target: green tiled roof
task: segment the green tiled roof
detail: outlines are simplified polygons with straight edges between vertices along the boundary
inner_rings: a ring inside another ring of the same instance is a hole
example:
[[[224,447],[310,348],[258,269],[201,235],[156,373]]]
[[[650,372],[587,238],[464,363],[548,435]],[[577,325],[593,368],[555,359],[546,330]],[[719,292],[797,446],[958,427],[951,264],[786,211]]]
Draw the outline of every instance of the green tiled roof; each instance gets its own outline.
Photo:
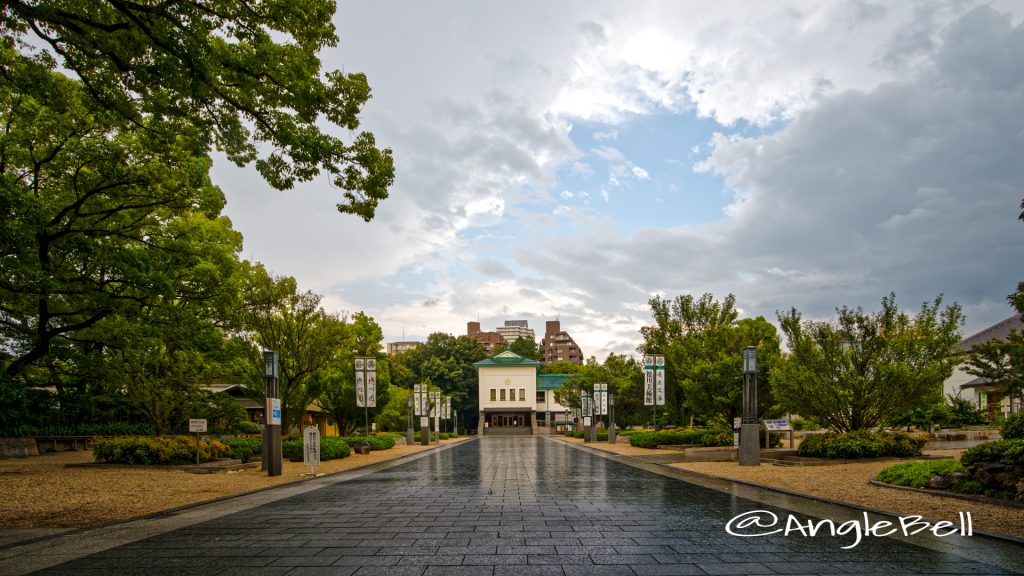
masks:
[[[541,363],[537,361],[520,356],[510,351],[504,351],[492,357],[473,364],[476,368],[494,366],[527,366],[540,367]]]
[[[554,390],[561,389],[565,380],[572,375],[566,374],[542,374],[537,376],[537,390]]]

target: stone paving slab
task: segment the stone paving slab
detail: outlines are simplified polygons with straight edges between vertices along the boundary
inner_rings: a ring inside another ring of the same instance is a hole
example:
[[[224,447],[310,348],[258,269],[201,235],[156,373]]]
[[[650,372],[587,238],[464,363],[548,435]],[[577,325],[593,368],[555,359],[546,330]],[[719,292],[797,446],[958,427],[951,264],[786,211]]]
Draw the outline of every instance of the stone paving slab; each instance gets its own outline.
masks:
[[[684,574],[1014,574],[1013,568],[955,553],[975,545],[969,541],[947,546],[920,539],[918,543],[887,538],[866,538],[852,550],[841,549],[852,541],[848,536],[769,536],[742,539],[725,532],[725,525],[738,514],[758,510],[805,518],[797,500],[767,504],[738,494],[755,494],[746,488],[702,486],[539,437],[497,437],[459,444],[378,472],[333,482],[216,517],[75,558],[70,543],[60,550],[68,561],[37,572],[48,576],[77,575],[189,574],[197,576],[252,575],[419,576],[654,576]],[[847,519],[851,513],[830,505],[813,507],[817,518]],[[993,559],[1024,558],[1024,546],[1001,545]]]

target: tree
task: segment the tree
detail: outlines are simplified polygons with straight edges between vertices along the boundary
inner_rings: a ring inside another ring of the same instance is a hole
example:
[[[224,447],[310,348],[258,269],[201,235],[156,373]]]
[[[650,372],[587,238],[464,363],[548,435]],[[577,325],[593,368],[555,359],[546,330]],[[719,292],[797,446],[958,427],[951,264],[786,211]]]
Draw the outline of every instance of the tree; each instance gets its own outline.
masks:
[[[245,282],[243,289],[243,304],[239,311],[240,337],[249,343],[252,366],[261,366],[260,350],[271,350],[279,353],[279,385],[282,404],[282,428],[287,431],[298,422],[311,401],[316,398],[318,390],[308,385],[307,380],[316,372],[329,366],[336,357],[348,334],[345,320],[337,315],[327,313],[321,306],[322,296],[311,291],[299,292],[293,277],[271,277],[262,266],[245,263],[243,267]],[[262,394],[264,381],[260,377],[252,388]]]
[[[721,301],[715,300],[713,294],[705,293],[699,299],[689,295],[678,296],[673,301],[657,297],[649,300],[655,325],[640,329],[645,341],[637,350],[642,354],[664,354],[666,359],[666,399],[669,418],[681,422],[693,419],[707,422],[714,418],[729,420],[740,413],[742,406],[742,350],[748,346],[757,346],[759,356],[759,414],[763,414],[773,406],[769,368],[779,354],[779,342],[775,328],[762,317],[739,320],[733,295],[729,294]]]
[[[542,355],[535,341],[524,337],[519,337],[507,348],[512,352],[522,357],[538,361],[541,361]]]
[[[161,306],[187,303],[197,313],[207,318],[231,296],[241,237],[220,214],[225,197],[209,180],[210,159],[205,155],[206,134],[185,125],[172,134],[160,129],[161,119],[148,117],[132,123],[95,105],[81,82],[73,81],[15,53],[9,41],[0,41],[0,122],[5,133],[0,145],[0,332],[13,355],[5,369],[9,376],[24,380],[33,364],[46,384],[59,385],[51,376],[80,360],[80,355],[101,352],[115,334],[102,326],[110,318],[133,319]]]
[[[992,386],[1002,394],[1020,400],[1024,399],[1024,334],[1012,329],[1005,340],[994,339],[974,346],[967,357],[964,371],[972,375],[987,379]]]
[[[835,322],[803,321],[796,308],[778,315],[782,330],[786,336],[790,355],[770,371],[776,395],[785,406],[805,417],[811,417],[832,430],[843,432],[889,425],[913,409],[928,406],[941,398],[942,384],[952,373],[957,360],[953,353],[963,321],[963,312],[958,304],[942,307],[941,295],[930,304],[925,302],[913,318],[898,310],[894,294],[882,299],[882,310],[872,313],[846,307],[837,310],[838,317]]]
[[[135,124],[148,124],[153,117],[166,120],[154,126],[167,138],[183,128],[213,135],[213,143],[240,167],[255,161],[256,170],[275,188],[288,189],[325,171],[345,194],[337,209],[371,220],[378,202],[387,197],[394,175],[391,151],[377,149],[372,133],[360,132],[348,143],[318,126],[324,122],[350,132],[359,128],[359,111],[371,94],[364,74],[322,70],[318,52],[339,42],[331,20],[336,6],[331,0],[303,0],[297,3],[196,0],[188,2],[149,2],[58,0],[9,0],[0,9],[0,26],[8,36],[3,43],[9,48],[16,41],[23,52],[32,52],[26,38],[33,34],[83,82],[89,96],[103,108]],[[53,68],[54,62],[36,58],[36,65]]]
[[[309,385],[310,393],[335,421],[341,434],[345,436],[358,426],[364,424],[366,409],[356,406],[355,372],[354,363],[355,356],[378,357],[376,375],[377,379],[375,403],[377,407],[372,411],[377,415],[387,405],[391,388],[390,363],[387,358],[381,357],[383,337],[381,328],[374,319],[359,311],[345,324],[343,337],[337,342],[335,351],[326,365],[312,374]]]
[[[445,395],[452,396],[452,408],[458,411],[460,423],[467,428],[475,427],[479,417],[479,409],[477,391],[477,371],[472,364],[486,358],[487,354],[478,342],[467,336],[456,337],[446,333],[432,333],[423,345],[399,355],[399,361],[412,376],[407,385],[418,383],[429,383],[435,386]]]

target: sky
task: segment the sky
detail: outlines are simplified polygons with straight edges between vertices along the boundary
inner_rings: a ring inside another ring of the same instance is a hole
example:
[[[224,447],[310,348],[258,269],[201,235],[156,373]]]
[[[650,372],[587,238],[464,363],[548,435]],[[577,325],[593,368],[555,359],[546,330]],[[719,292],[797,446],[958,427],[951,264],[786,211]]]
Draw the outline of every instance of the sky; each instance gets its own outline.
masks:
[[[734,294],[742,317],[776,318],[776,311],[796,308],[808,319],[829,320],[840,305],[875,310],[890,291],[910,313],[937,296],[964,306],[965,337],[1013,314],[1005,299],[1024,278],[1024,222],[1017,221],[1024,189],[1024,8],[1020,1],[822,2],[517,2],[341,0],[335,17],[340,43],[321,54],[325,68],[366,73],[373,95],[361,113],[362,125],[395,154],[396,182],[371,223],[334,210],[342,194],[321,179],[284,192],[272,190],[253,171],[216,158],[212,177],[229,198],[225,212],[245,237],[243,257],[262,262],[275,274],[295,276],[301,288],[319,292],[330,312],[366,312],[382,326],[386,341],[425,340],[433,331],[463,335],[470,320],[491,331],[506,320],[526,319],[541,337],[545,320],[559,319],[588,357],[636,352],[641,327],[651,322],[649,298]]]

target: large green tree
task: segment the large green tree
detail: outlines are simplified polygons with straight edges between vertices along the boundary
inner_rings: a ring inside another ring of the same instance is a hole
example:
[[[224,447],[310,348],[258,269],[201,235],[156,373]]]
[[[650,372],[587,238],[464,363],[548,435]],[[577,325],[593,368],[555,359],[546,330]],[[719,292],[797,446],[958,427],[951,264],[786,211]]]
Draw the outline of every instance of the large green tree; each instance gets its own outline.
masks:
[[[378,202],[387,197],[394,173],[390,150],[377,148],[372,133],[358,132],[348,143],[336,133],[357,131],[360,112],[371,92],[364,74],[322,69],[319,52],[339,42],[332,21],[336,6],[332,0],[204,0],[156,2],[113,0],[9,0],[0,5],[0,25],[8,48],[16,42],[21,53],[30,53],[40,43],[82,81],[90,98],[106,109],[135,124],[150,124],[153,117],[165,120],[148,128],[161,130],[168,139],[183,128],[211,134],[215,145],[239,166],[252,163],[269,184],[282,190],[326,172],[344,196],[337,209],[371,220]]]
[[[96,105],[81,82],[69,79],[19,55],[8,41],[0,41],[0,120],[5,135],[0,139],[0,333],[12,355],[4,370],[12,377],[39,384],[79,383],[87,379],[73,373],[90,355],[97,365],[119,334],[104,322],[139,322],[163,308],[187,306],[191,314],[207,319],[222,317],[231,295],[241,237],[220,214],[225,199],[208,177],[207,135],[197,128],[182,127],[173,134],[161,128],[162,120],[150,117],[131,122]]]
[[[833,322],[804,321],[796,308],[778,315],[791,354],[770,371],[776,395],[785,406],[803,416],[812,418],[830,429],[843,432],[889,425],[911,410],[932,404],[941,398],[942,384],[951,374],[958,360],[952,353],[959,339],[964,314],[956,303],[943,308],[941,297],[923,304],[919,312],[912,316],[898,310],[894,294],[882,299],[881,311],[872,312],[844,307],[837,310],[837,319]]]
[[[477,392],[477,372],[472,364],[486,358],[487,354],[478,342],[467,336],[456,337],[446,333],[432,333],[423,345],[399,355],[398,360],[403,366],[403,371],[408,371],[408,380],[401,383],[404,387],[410,387],[416,383],[430,383],[435,386],[445,395],[452,396],[452,408],[458,411],[460,425],[469,428],[475,427],[479,418],[479,408]]]
[[[336,314],[327,313],[321,305],[322,297],[310,291],[299,291],[293,277],[272,277],[261,265],[245,264],[244,269],[243,305],[238,310],[238,338],[248,344],[252,366],[263,366],[259,355],[261,350],[271,350],[279,353],[279,385],[282,404],[282,426],[285,431],[301,421],[301,415],[318,394],[319,390],[309,385],[309,379],[316,372],[329,366],[335,359],[349,334],[345,320]],[[251,388],[263,396],[263,380],[260,374],[254,374]]]

